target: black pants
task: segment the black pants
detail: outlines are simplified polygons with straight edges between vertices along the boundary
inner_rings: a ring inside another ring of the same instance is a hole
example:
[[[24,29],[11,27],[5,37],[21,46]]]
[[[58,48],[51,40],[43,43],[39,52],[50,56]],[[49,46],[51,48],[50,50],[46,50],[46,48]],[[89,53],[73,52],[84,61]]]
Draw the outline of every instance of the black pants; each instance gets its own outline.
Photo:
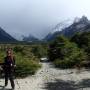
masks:
[[[5,86],[9,85],[8,84],[8,78],[10,81],[12,89],[13,88],[15,88],[14,79],[13,73],[5,73]]]

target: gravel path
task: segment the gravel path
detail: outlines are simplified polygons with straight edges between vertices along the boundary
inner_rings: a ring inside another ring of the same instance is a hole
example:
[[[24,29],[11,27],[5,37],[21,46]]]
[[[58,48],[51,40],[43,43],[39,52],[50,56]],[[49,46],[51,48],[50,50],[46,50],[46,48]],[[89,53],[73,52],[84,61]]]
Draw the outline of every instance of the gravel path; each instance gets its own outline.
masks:
[[[83,69],[79,71],[79,70],[72,69],[62,70],[54,68],[52,64],[49,62],[44,62],[42,63],[42,67],[35,75],[25,78],[26,79],[21,79],[15,80],[16,88],[15,90],[90,90],[90,72],[89,70],[85,70]],[[2,78],[0,81],[0,90],[10,90],[11,86],[10,85],[10,81],[7,87],[5,88],[7,89],[2,89],[3,84],[4,86],[4,81]],[[17,82],[18,80],[18,84]]]

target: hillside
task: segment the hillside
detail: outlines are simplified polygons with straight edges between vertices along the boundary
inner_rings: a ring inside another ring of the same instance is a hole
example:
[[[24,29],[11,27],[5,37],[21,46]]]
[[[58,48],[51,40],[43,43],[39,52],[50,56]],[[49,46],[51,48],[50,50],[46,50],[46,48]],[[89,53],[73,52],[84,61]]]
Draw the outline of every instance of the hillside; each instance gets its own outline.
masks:
[[[16,42],[18,40],[15,39],[10,35],[1,28],[0,29],[0,42]]]

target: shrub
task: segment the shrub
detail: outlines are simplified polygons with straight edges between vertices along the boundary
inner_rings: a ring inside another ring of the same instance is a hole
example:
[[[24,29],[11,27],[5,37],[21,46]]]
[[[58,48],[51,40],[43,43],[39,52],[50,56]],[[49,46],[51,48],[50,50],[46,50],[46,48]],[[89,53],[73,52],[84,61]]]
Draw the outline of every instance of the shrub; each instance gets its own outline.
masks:
[[[75,67],[73,66],[81,63],[81,62],[87,60],[87,56],[85,52],[83,51],[85,50],[83,50],[79,48],[78,48],[76,44],[71,42],[66,38],[62,36],[61,36],[59,37],[55,40],[55,41],[50,44],[50,47],[48,51],[49,55],[48,53],[49,57],[49,59],[54,62],[54,63],[56,67],[65,68],[70,68]]]
[[[65,69],[68,68],[72,68],[73,65],[74,67],[74,62],[69,60],[60,60],[58,59],[54,61],[55,66],[61,68]]]
[[[90,50],[90,32],[85,32],[81,33],[78,33],[74,35],[71,39],[71,41],[76,43],[80,48],[82,48],[87,52],[89,52]]]
[[[32,51],[33,54],[39,58],[47,56],[47,46],[43,45],[35,45],[37,46],[33,46],[31,51]]]
[[[23,51],[23,47],[19,46],[15,46],[14,49],[15,52],[22,52]]]
[[[56,59],[54,62],[55,66],[61,68],[65,68],[63,69],[68,68],[74,68],[75,65],[81,65],[83,61],[87,60],[87,55],[81,51],[78,53],[75,54],[77,55],[73,54],[71,56],[67,56],[69,57],[62,59],[64,60]]]
[[[35,74],[35,72],[40,68],[40,64],[39,66],[38,62],[30,60],[19,60],[21,61],[17,61],[16,64],[17,65],[15,75],[16,73],[16,77],[24,77]]]
[[[16,77],[26,77],[30,75],[32,75],[35,74],[36,71],[42,66],[39,64],[39,61],[38,58],[36,58],[35,56],[33,56],[33,54],[30,54],[31,56],[29,56],[29,54],[26,55],[26,54],[25,55],[22,55],[22,53],[19,52],[19,53],[16,53],[15,56],[16,57],[16,65],[17,65],[15,74],[16,73]],[[28,53],[28,52],[27,52]]]

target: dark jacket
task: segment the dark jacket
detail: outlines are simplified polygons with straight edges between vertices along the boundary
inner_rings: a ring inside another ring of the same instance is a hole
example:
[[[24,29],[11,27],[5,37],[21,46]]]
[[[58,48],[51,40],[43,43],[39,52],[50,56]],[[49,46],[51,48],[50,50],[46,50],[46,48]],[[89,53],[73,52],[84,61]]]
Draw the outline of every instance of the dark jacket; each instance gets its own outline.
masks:
[[[15,58],[13,58],[13,61],[11,57],[7,56],[6,58],[5,56],[4,63],[4,72],[6,73],[10,73],[14,72],[15,60]]]

